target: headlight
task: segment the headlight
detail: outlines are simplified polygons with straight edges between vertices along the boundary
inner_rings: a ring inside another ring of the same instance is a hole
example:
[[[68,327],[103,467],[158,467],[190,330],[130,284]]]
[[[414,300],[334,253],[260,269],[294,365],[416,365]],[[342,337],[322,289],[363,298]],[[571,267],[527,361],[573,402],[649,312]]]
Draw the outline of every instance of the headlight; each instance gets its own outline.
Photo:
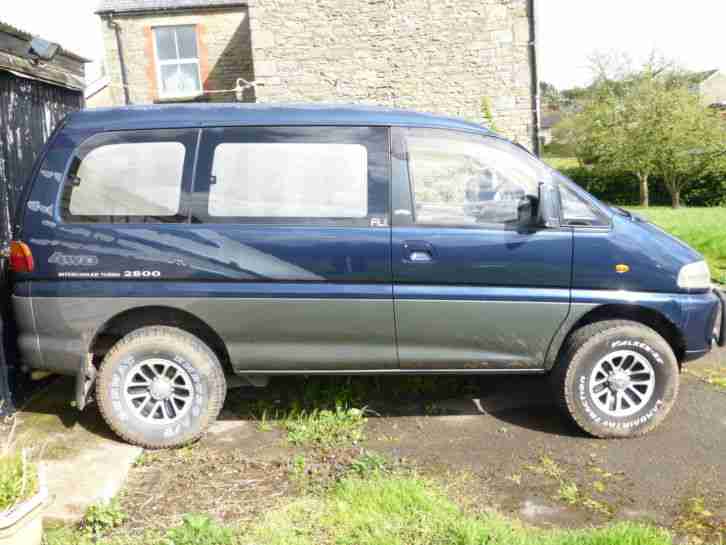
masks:
[[[699,261],[683,266],[680,270],[677,282],[679,287],[685,289],[709,289],[711,286],[711,278],[709,269],[707,263],[704,261]]]

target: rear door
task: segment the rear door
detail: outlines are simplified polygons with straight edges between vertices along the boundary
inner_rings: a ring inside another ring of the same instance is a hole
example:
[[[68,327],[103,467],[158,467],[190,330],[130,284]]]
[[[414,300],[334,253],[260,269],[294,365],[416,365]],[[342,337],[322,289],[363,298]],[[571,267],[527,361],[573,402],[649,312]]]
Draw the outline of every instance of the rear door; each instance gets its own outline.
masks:
[[[397,367],[393,311],[390,242],[390,172],[388,128],[359,127],[228,127],[203,129],[192,196],[191,234],[195,252],[218,267],[195,275],[197,280],[206,280],[210,296],[233,302],[220,322],[233,365],[246,370],[306,370],[339,371]]]
[[[393,129],[394,173],[392,250],[399,357],[402,369],[542,369],[547,348],[569,309],[573,239],[571,229],[545,229],[510,221],[519,200],[537,195],[538,183],[548,176],[548,170],[528,153],[503,140],[487,136],[435,129]]]

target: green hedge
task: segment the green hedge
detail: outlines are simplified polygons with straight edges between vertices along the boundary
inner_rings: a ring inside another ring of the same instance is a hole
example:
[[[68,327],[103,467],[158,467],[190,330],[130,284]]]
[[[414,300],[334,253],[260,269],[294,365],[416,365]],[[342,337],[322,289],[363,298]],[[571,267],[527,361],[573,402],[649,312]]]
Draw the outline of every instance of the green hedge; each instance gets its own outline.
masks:
[[[588,167],[575,167],[562,169],[562,173],[602,200],[617,205],[639,205],[639,186],[637,178],[633,175],[627,174],[607,174]],[[719,206],[726,205],[726,173],[718,175],[712,175],[701,180],[691,182],[681,194],[681,203],[686,206]],[[649,184],[651,205],[671,205],[671,198],[662,181],[657,179],[651,179]]]

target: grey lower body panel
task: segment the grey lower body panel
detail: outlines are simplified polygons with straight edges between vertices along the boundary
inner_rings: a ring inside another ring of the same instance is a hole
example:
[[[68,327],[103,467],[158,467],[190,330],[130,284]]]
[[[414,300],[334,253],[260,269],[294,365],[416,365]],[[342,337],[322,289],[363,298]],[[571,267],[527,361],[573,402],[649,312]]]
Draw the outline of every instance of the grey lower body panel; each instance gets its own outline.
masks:
[[[156,307],[179,309],[197,317],[214,330],[224,342],[235,370],[253,369],[264,370],[307,370],[336,371],[370,369],[394,369],[398,367],[396,352],[392,302],[384,299],[248,299],[206,298],[126,298],[22,297],[14,296],[14,307],[17,315],[21,315],[21,355],[30,366],[63,374],[76,374],[97,332],[111,319],[124,311]],[[34,328],[27,318],[35,315]]]
[[[396,300],[396,311],[399,356],[402,369],[480,369],[537,370],[543,368],[548,348],[553,338],[568,314],[568,303],[557,302],[428,300]]]
[[[437,373],[538,372],[551,367],[551,346],[586,309],[568,313],[568,305],[560,303],[484,301],[432,301],[402,300],[395,303],[399,344],[397,353],[393,301],[384,299],[264,299],[122,297],[118,298],[30,297],[13,296],[13,303],[19,326],[19,344],[23,361],[33,368],[74,375],[81,369],[95,335],[114,317],[128,310],[161,307],[181,310],[203,321],[220,336],[226,347],[234,370],[242,374],[314,373],[343,374],[400,372],[409,373]]]

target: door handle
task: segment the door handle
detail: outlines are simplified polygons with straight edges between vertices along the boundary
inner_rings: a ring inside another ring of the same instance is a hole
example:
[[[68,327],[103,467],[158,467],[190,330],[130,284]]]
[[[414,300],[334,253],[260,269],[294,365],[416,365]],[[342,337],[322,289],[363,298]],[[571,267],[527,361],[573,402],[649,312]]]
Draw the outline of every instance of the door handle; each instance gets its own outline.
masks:
[[[432,246],[430,243],[422,241],[407,241],[403,243],[404,256],[404,260],[413,263],[429,263],[434,261],[435,254]]]
[[[409,260],[412,262],[428,262],[432,261],[432,257],[429,251],[423,251],[418,250],[409,252]]]

